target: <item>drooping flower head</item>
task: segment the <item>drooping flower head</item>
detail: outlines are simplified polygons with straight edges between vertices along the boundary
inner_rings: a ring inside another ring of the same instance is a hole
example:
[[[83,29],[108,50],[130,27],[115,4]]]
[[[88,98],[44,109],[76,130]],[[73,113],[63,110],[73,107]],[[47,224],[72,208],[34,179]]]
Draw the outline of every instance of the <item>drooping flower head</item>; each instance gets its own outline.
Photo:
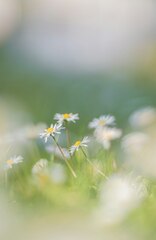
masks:
[[[77,119],[78,121],[79,119],[79,117],[77,113],[76,114],[70,113],[63,113],[65,114],[56,113],[54,117],[54,120],[57,120],[58,122],[64,124],[62,123],[66,121],[67,122],[71,122],[75,123]]]
[[[89,142],[90,142],[88,138],[89,137],[84,137],[81,142],[80,140],[79,140],[74,143],[75,144],[71,146],[70,151],[71,155],[73,155],[75,151],[78,151],[80,147],[87,147]]]
[[[105,149],[109,149],[111,145],[111,141],[121,137],[122,133],[122,131],[121,130],[116,128],[104,127],[103,129],[99,128],[95,130],[94,135],[97,141],[98,142],[103,145],[103,146]]]
[[[11,159],[6,160],[5,167],[5,169],[9,169],[13,167],[13,165],[20,163],[23,161],[23,157],[21,156],[15,156],[13,157],[9,158]]]
[[[46,170],[48,166],[48,162],[47,159],[40,159],[40,160],[36,162],[32,169],[32,173],[34,174],[38,174],[45,171]]]
[[[88,128],[96,128],[94,129],[101,127],[115,125],[115,117],[110,115],[103,115],[98,118],[95,118],[90,122],[88,126],[90,127]]]
[[[40,136],[42,139],[43,137],[46,143],[48,139],[50,137],[55,137],[56,134],[60,134],[61,132],[60,131],[65,128],[61,126],[63,125],[60,123],[58,123],[54,125],[52,124],[51,123],[50,127],[45,129],[43,133],[40,134]]]

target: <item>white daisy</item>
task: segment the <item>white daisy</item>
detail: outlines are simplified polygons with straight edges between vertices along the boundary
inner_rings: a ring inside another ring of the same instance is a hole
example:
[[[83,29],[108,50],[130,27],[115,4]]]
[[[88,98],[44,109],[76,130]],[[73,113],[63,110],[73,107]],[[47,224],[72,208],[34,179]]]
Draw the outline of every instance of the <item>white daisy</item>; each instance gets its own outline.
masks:
[[[141,177],[123,175],[121,174],[114,174],[101,186],[100,193],[100,203],[96,213],[100,224],[105,225],[112,225],[122,221],[132,210],[138,207],[138,206],[143,200],[147,195],[147,187],[144,181]]]
[[[121,137],[122,133],[123,132],[119,129],[115,128],[103,127],[105,128],[97,128],[94,133],[94,135],[97,141],[98,142],[103,145],[103,146],[105,149],[109,149],[111,145],[111,141],[116,139],[120,137]]]
[[[81,142],[80,140],[79,140],[74,143],[74,145],[72,145],[69,151],[70,151],[71,155],[73,155],[75,151],[78,151],[80,147],[87,147],[89,142],[91,141],[87,138],[89,137],[84,137]]]
[[[60,134],[61,132],[60,131],[65,128],[63,128],[61,123],[60,123],[53,125],[52,123],[49,128],[45,129],[43,133],[40,134],[40,136],[42,139],[43,137],[46,143],[48,139],[50,137],[55,137],[56,134]]]
[[[132,133],[131,133],[125,136],[124,137],[122,140],[122,147],[125,152],[130,153],[137,153],[143,150],[145,147],[149,142],[149,136],[147,134],[140,132],[134,132]]]
[[[76,120],[79,120],[79,117],[77,113],[76,114],[70,113],[63,113],[65,114],[56,113],[54,117],[54,120],[57,120],[59,123],[63,123],[64,121],[71,122],[75,123]]]
[[[46,170],[48,166],[48,161],[45,159],[40,159],[40,160],[36,162],[32,169],[32,173],[34,174],[38,174]]]
[[[149,107],[142,108],[138,110],[137,110],[130,116],[129,121],[131,125],[131,126],[136,127],[145,127],[155,122],[156,120],[156,109],[152,107],[149,106]]]
[[[90,122],[88,126],[90,127],[88,128],[95,128],[107,126],[114,125],[115,123],[115,117],[110,115],[103,115],[98,118],[95,118]]]
[[[6,160],[5,167],[7,169],[13,168],[11,167],[15,164],[21,163],[23,161],[23,157],[21,156],[16,156],[12,157],[10,159]]]

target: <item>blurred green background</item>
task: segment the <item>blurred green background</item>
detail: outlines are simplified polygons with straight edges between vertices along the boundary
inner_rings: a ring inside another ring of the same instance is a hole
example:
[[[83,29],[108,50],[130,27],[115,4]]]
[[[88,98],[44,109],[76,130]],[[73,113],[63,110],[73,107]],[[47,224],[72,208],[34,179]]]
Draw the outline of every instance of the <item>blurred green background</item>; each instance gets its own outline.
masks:
[[[42,121],[51,122],[53,114],[57,112],[78,112],[84,125],[94,117],[106,113],[114,114],[117,118],[119,125],[124,124],[125,120],[134,109],[149,105],[156,105],[156,99],[155,95],[156,83],[155,79],[156,75],[155,67],[156,63],[155,25],[154,18],[155,14],[153,1],[124,1],[119,0],[116,4],[107,0],[101,2],[73,1],[62,0],[60,3],[56,1],[41,0],[37,1],[1,0],[0,3],[1,10],[0,15],[0,19],[3,24],[0,27],[0,97],[5,100],[14,101],[21,105],[22,109],[30,114],[35,122]]]
[[[40,121],[51,121],[53,115],[57,112],[63,113],[64,112],[79,112],[82,123],[86,123],[94,117],[98,116],[101,114],[110,113],[115,115],[119,122],[123,124],[133,110],[145,106],[152,105],[156,106],[156,97],[155,93],[156,87],[156,81],[154,81],[154,76],[150,76],[142,71],[137,71],[121,73],[79,74],[60,74],[42,70],[29,66],[28,63],[22,64],[18,61],[13,59],[8,60],[5,54],[5,48],[1,49],[0,60],[1,69],[0,74],[0,94],[3,99],[13,100],[19,103],[24,110],[30,113],[35,122]]]

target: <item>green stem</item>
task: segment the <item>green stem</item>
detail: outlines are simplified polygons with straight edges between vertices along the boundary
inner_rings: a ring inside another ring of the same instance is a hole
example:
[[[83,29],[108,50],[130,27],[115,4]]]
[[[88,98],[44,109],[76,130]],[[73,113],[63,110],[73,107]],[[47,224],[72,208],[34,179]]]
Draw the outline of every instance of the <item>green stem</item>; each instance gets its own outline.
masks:
[[[57,146],[66,164],[69,169],[74,177],[76,178],[77,176],[75,172],[70,165],[65,156],[62,150],[62,149],[56,140],[54,136],[53,139]]]
[[[70,146],[70,136],[68,126],[68,122],[65,122],[66,138],[67,144],[67,148],[71,147]]]
[[[108,177],[94,165],[88,158],[86,153],[85,152],[82,147],[80,147],[82,152],[83,153],[85,157],[88,162],[89,163],[93,166],[92,167],[96,169],[98,173],[102,174],[101,175],[107,179],[108,179]]]

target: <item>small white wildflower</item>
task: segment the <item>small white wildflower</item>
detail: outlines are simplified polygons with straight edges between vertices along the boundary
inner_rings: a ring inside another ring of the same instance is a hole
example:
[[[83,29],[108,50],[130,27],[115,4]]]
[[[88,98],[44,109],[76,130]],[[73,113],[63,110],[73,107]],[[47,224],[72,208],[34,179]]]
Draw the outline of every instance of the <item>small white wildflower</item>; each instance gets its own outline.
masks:
[[[147,134],[140,132],[135,132],[131,133],[125,136],[124,137],[122,140],[122,148],[123,148],[125,152],[134,153],[136,153],[142,150],[148,142],[149,140],[149,138]]]
[[[48,166],[48,161],[45,159],[40,159],[40,160],[36,162],[32,169],[32,173],[34,174],[38,174],[42,172],[46,171],[46,170]]]
[[[146,133],[145,131],[141,133],[140,137],[137,140],[135,145],[134,141],[132,136],[132,141],[131,141],[131,137],[127,139],[124,143],[124,156],[125,162],[128,167],[137,169],[137,171],[142,172],[143,175],[149,177],[156,177],[156,144],[155,146],[156,140],[156,133],[155,126],[154,126],[150,128],[150,132],[149,129]],[[131,142],[132,143],[130,145],[129,142]]]
[[[79,140],[74,143],[75,144],[71,146],[70,151],[71,155],[73,155],[75,151],[78,151],[80,147],[87,147],[89,142],[90,142],[89,138],[88,137],[84,137],[81,142],[80,140]]]
[[[50,172],[51,173],[51,177],[52,181],[54,181],[56,183],[64,183],[66,179],[66,176],[64,167],[60,164],[53,164],[53,165]]]
[[[88,126],[90,127],[88,128],[95,128],[107,126],[114,125],[115,123],[115,117],[110,115],[103,115],[98,118],[95,118],[90,122]]]
[[[16,156],[12,157],[10,159],[6,160],[5,167],[5,169],[9,169],[13,167],[14,164],[17,164],[22,162],[23,161],[23,157],[21,156]]]
[[[103,145],[103,146],[105,149],[109,149],[111,145],[111,141],[117,139],[121,137],[122,133],[123,132],[119,129],[115,128],[103,127],[105,128],[100,129],[102,128],[97,128],[94,133],[94,135],[97,141],[98,142]]]
[[[56,134],[60,134],[61,132],[60,131],[65,128],[63,128],[61,123],[58,123],[54,125],[52,123],[49,128],[45,129],[43,133],[40,134],[40,136],[42,139],[43,137],[46,143],[48,139],[50,137],[55,137]]]
[[[130,124],[134,127],[145,127],[156,121],[156,109],[152,107],[149,106],[149,107],[142,108],[136,111],[130,116],[129,120]]]
[[[28,140],[34,139],[38,138],[40,132],[42,132],[45,128],[46,127],[45,124],[38,124],[36,125],[32,125],[24,126],[20,128],[17,128],[12,131],[6,132],[5,134],[1,134],[0,137],[0,145],[4,145],[3,146],[10,144],[18,144],[16,145],[21,146],[23,144],[27,143]]]
[[[100,220],[102,224],[114,224],[119,222],[123,220],[130,212],[132,210],[137,207],[140,202],[147,196],[147,188],[143,180],[139,177],[122,175],[118,174],[114,174],[116,175],[111,176],[108,181],[104,183],[105,184],[101,187],[100,196],[100,204],[99,208],[97,212],[98,213],[98,217]]]
[[[65,114],[56,113],[54,117],[54,120],[57,120],[59,123],[63,123],[64,121],[71,122],[75,123],[76,120],[79,120],[79,117],[77,113],[76,114],[70,113],[63,113]]]

